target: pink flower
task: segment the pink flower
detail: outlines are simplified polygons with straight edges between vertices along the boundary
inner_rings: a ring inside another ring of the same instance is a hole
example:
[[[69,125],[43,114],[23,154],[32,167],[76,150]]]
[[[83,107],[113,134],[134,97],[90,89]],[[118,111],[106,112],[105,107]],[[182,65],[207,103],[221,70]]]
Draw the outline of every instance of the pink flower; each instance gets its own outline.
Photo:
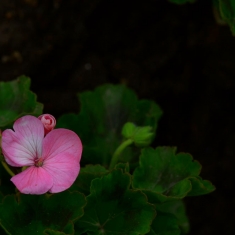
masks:
[[[44,127],[45,135],[49,133],[52,129],[53,130],[56,124],[56,120],[52,115],[48,114],[44,114],[42,115],[41,115],[37,118],[43,123]]]
[[[2,151],[6,161],[10,166],[19,167],[27,166],[27,169],[12,177],[11,180],[13,182],[20,192],[27,194],[42,194],[47,192],[56,193],[66,190],[72,185],[78,175],[80,168],[80,162],[82,150],[82,144],[79,137],[73,131],[65,129],[57,129],[50,131],[44,138],[44,125],[38,118],[28,115],[17,119],[13,126],[14,131],[10,129],[8,129],[2,132]]]

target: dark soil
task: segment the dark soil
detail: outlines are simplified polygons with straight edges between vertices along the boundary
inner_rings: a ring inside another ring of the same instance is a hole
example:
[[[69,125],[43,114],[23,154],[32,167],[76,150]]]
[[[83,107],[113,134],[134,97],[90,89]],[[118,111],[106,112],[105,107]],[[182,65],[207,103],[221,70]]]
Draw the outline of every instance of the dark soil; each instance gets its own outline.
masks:
[[[203,166],[202,174],[203,178],[211,180],[218,189],[210,195],[186,199],[187,209],[191,224],[191,235],[228,234],[235,234],[235,198],[234,194],[235,160],[235,40],[227,26],[221,26],[216,23],[213,13],[211,1],[200,0],[196,3],[179,6],[162,0],[137,1],[111,0],[0,0],[0,81],[7,81],[12,80],[22,74],[32,77],[32,90],[38,94],[38,100],[45,104],[45,113],[51,113],[57,117],[64,113],[79,110],[79,104],[75,93],[94,88],[102,83],[124,83],[136,91],[140,98],[147,98],[155,100],[162,108],[164,113],[159,125],[158,134],[155,145],[163,145],[178,146],[179,151],[190,152]]]

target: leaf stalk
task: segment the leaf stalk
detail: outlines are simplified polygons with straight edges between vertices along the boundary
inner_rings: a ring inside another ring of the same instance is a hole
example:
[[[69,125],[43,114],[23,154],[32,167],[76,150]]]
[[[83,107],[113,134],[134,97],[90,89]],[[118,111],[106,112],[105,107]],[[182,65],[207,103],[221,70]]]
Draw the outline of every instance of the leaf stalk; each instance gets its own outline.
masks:
[[[119,159],[120,154],[122,153],[124,149],[133,143],[133,140],[132,139],[128,139],[123,142],[121,144],[115,151],[112,157],[111,162],[109,168],[110,170],[114,168],[114,167],[117,163]]]
[[[3,160],[2,162],[1,162],[6,171],[13,177],[14,175],[15,177],[15,175],[9,167]]]

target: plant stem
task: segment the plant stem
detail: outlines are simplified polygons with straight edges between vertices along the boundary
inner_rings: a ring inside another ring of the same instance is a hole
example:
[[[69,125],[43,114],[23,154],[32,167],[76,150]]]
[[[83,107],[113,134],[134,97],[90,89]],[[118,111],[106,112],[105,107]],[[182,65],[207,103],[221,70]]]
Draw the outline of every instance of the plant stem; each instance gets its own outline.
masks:
[[[122,152],[125,148],[133,143],[133,140],[132,139],[128,139],[122,143],[116,150],[113,155],[111,161],[109,168],[110,170],[114,168],[114,167],[117,163],[119,159],[119,157]]]
[[[6,163],[2,161],[2,164],[5,169],[12,177],[16,175],[11,171],[11,170]]]

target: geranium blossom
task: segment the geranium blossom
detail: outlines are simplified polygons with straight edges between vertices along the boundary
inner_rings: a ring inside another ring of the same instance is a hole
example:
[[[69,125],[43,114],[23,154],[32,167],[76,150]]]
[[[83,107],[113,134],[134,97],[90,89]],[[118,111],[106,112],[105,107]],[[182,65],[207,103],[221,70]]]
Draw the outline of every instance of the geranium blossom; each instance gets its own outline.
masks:
[[[15,130],[8,129],[2,132],[2,151],[6,161],[10,165],[16,167],[27,167],[27,169],[12,177],[11,180],[13,182],[20,192],[27,194],[42,194],[48,191],[52,193],[57,193],[65,190],[71,186],[78,175],[80,168],[80,162],[82,150],[82,145],[79,137],[73,131],[65,129],[55,129],[51,131],[44,137],[44,125],[38,118],[28,115],[15,121],[13,128]]]

